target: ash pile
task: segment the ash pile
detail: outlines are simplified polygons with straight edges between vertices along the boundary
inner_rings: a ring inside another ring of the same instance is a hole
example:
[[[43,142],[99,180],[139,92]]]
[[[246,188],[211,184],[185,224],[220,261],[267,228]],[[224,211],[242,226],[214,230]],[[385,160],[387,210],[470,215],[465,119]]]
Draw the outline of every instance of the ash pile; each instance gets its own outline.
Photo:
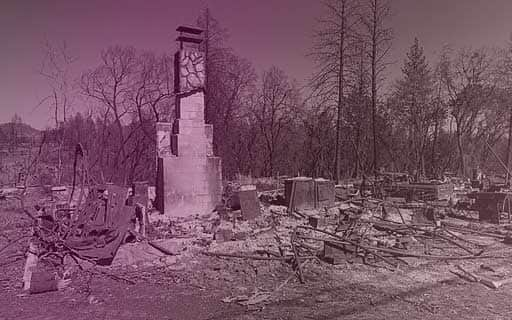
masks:
[[[251,306],[269,303],[286,284],[295,280],[299,283],[307,283],[314,269],[353,265],[360,265],[393,271],[409,269],[425,261],[458,262],[503,257],[503,251],[495,250],[489,239],[506,244],[510,237],[507,227],[496,227],[468,222],[453,217],[454,207],[451,201],[446,199],[415,200],[398,197],[382,197],[382,191],[375,187],[362,190],[361,185],[336,185],[330,180],[301,177],[285,179],[266,184],[227,183],[224,188],[223,201],[211,212],[204,212],[188,217],[167,217],[152,208],[153,189],[143,182],[129,188],[112,185],[104,185],[71,190],[67,188],[52,188],[50,197],[40,197],[32,210],[24,202],[24,212],[33,222],[22,237],[8,240],[0,250],[1,256],[25,260],[21,291],[28,293],[39,293],[63,289],[78,281],[76,274],[107,277],[132,284],[148,279],[140,276],[142,271],[150,269],[153,274],[179,270],[197,270],[203,265],[216,266],[212,270],[221,270],[225,281],[235,281],[228,271],[241,262],[264,264],[269,275],[284,274],[279,285],[265,291],[225,297],[224,302]],[[467,271],[457,264],[460,276],[468,278]],[[202,279],[195,284],[203,288],[209,284]],[[204,277],[219,280],[219,276],[204,273]],[[19,246],[15,255],[10,255],[15,242]],[[471,279],[484,279],[469,272]],[[22,200],[26,198],[26,193],[17,197]],[[260,273],[253,277],[263,277]]]

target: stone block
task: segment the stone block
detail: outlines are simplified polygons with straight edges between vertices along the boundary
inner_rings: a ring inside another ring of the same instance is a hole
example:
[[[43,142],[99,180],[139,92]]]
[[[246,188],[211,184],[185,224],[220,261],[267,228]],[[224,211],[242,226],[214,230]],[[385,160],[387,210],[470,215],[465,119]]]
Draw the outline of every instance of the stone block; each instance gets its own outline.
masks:
[[[171,146],[172,154],[181,157],[206,157],[208,149],[207,148],[207,142],[204,136],[202,137],[197,137],[189,135],[183,134],[173,134],[171,137]]]
[[[256,186],[252,185],[246,185],[241,187],[238,193],[242,215],[243,218],[247,220],[251,220],[257,217],[261,214],[260,204],[257,195]]]
[[[172,128],[172,124],[168,122],[157,122],[156,125],[156,130],[157,132],[162,131],[166,132],[164,131],[170,132]]]
[[[227,229],[223,228],[217,230],[214,235],[214,240],[221,242],[230,241],[235,239],[235,236],[232,230],[231,229]]]
[[[54,275],[49,272],[45,270],[38,270],[32,274],[30,285],[30,293],[41,293],[51,291],[58,291],[57,280]]]
[[[171,152],[171,139],[172,125],[169,123],[166,123],[160,122],[156,124],[157,142],[157,155],[160,157],[167,155]]]
[[[189,110],[185,111],[182,111],[180,115],[180,119],[198,121],[204,121],[204,111],[200,110]]]
[[[188,119],[177,119],[174,121],[172,133],[175,134],[189,134],[198,135],[202,136],[207,137],[208,131],[207,133],[206,125],[201,121],[192,120]]]
[[[236,231],[234,234],[234,239],[238,241],[242,241],[247,239],[249,236],[248,232],[246,231]]]
[[[334,218],[330,218],[317,216],[309,216],[308,218],[308,222],[311,226],[315,228],[322,229],[329,226],[336,226],[338,223],[338,219]]]
[[[163,198],[158,202],[162,204],[162,210],[166,215],[177,216],[184,216],[209,212],[220,202],[221,185],[220,172],[214,170],[220,170],[220,159],[212,159],[204,157],[169,157],[161,159],[161,192],[157,193]]]
[[[322,258],[327,262],[334,265],[340,264],[346,261],[353,262],[354,257],[353,253],[355,252],[356,248],[350,245],[345,245],[334,243],[330,241],[324,241],[324,248]]]
[[[201,91],[193,94],[181,97],[179,103],[176,107],[176,118],[183,119],[187,119],[183,116],[188,112],[197,112],[201,118],[195,120],[201,120],[204,124],[204,95]]]
[[[345,257],[345,253],[343,247],[340,245],[333,243],[329,241],[324,241],[324,247],[322,256],[325,261],[329,263],[334,265],[342,263],[344,261],[346,261]]]
[[[222,187],[221,158],[219,157],[206,157],[206,163],[207,177],[209,188],[210,186],[209,193],[217,198],[215,199],[220,202],[220,196],[222,193]]]

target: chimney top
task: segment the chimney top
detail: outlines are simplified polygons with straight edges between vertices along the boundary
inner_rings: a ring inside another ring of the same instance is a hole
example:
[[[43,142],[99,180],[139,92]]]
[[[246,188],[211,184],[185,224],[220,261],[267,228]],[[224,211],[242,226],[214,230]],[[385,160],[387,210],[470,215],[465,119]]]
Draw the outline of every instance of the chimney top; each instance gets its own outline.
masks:
[[[203,30],[198,28],[191,27],[185,26],[180,26],[175,30],[179,32],[179,35],[176,40],[179,44],[180,49],[184,49],[184,43],[185,45],[189,44],[192,44],[192,46],[198,45],[202,43],[203,39],[201,35],[203,32]]]

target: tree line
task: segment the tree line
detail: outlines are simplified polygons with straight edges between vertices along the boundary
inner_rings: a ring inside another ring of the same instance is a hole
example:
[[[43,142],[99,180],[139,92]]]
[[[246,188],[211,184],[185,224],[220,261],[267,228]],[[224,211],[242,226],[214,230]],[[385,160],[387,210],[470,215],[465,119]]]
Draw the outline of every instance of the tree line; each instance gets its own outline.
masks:
[[[196,24],[206,31],[202,49],[206,57],[206,122],[214,125],[214,151],[223,160],[223,175],[228,180],[240,175],[254,176],[302,175],[329,178],[339,181],[385,171],[406,172],[417,177],[437,178],[448,171],[467,177],[475,167],[495,172],[502,171],[499,162],[510,165],[512,118],[512,41],[501,48],[439,48],[440,55],[429,62],[419,39],[414,39],[403,60],[399,79],[391,80],[385,75],[390,63],[389,51],[392,45],[393,31],[389,26],[392,8],[388,0],[327,0],[312,36],[309,56],[316,64],[307,86],[301,86],[276,65],[258,73],[250,61],[240,56],[227,45],[229,34],[208,10],[201,13]],[[158,55],[124,46],[109,47],[101,53],[98,65],[82,73],[79,79],[70,79],[67,70],[74,62],[64,47],[57,49],[49,45],[41,72],[51,84],[52,92],[47,99],[54,114],[55,128],[48,132],[55,150],[48,160],[60,171],[57,181],[70,180],[74,146],[80,142],[87,151],[90,176],[96,181],[125,184],[140,180],[154,181],[156,159],[155,122],[174,121],[173,58],[171,54]],[[496,150],[499,160],[488,151]]]

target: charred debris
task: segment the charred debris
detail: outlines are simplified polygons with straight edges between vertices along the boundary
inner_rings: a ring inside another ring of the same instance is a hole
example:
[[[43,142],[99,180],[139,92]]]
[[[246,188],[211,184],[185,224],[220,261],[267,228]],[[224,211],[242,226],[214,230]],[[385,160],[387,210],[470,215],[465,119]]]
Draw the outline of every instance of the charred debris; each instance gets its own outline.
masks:
[[[224,185],[223,200],[213,211],[186,217],[167,217],[153,208],[154,189],[144,182],[125,187],[108,184],[104,185],[46,188],[46,196],[35,200],[29,208],[26,199],[31,192],[29,188],[3,189],[1,196],[4,201],[13,198],[21,200],[24,212],[32,219],[31,233],[10,241],[0,248],[0,255],[6,258],[13,243],[26,243],[23,288],[26,292],[35,293],[57,290],[69,284],[69,275],[76,270],[86,270],[92,274],[102,274],[117,280],[133,283],[129,278],[117,275],[114,267],[135,261],[157,260],[165,265],[175,263],[180,255],[204,255],[219,259],[265,260],[282,262],[290,268],[290,281],[294,276],[302,283],[306,283],[303,269],[310,261],[328,265],[360,263],[390,270],[406,268],[418,260],[449,262],[504,257],[474,239],[483,237],[507,244],[510,240],[510,194],[504,185],[486,185],[477,179],[466,182],[456,178],[418,183],[410,183],[406,174],[384,173],[375,178],[338,185],[328,180],[303,177],[275,179],[252,179],[249,183],[231,182]],[[497,287],[508,282],[487,280],[466,270],[457,264],[454,273],[469,281],[478,281],[490,287]],[[129,260],[123,248],[131,246]],[[247,299],[234,301],[247,303]]]

